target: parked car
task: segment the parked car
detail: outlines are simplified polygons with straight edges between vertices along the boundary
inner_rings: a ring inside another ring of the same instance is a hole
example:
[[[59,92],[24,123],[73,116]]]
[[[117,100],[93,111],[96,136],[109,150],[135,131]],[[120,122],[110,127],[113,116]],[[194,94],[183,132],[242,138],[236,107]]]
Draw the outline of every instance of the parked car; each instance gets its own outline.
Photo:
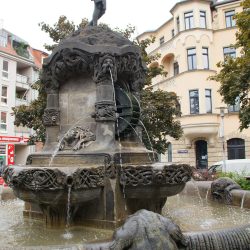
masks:
[[[236,159],[234,160],[225,160],[225,167],[224,165],[224,161],[220,161],[213,164],[208,170],[208,174],[212,175],[217,173],[224,172],[229,173],[227,172],[232,172],[242,175],[240,174],[244,174],[246,176],[250,176],[250,159]]]

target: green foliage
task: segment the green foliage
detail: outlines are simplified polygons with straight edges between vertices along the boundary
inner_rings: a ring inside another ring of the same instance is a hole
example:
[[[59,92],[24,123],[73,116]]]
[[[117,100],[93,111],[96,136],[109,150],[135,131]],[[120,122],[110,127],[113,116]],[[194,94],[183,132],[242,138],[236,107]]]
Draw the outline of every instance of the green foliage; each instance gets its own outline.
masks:
[[[13,43],[13,47],[17,54],[20,56],[27,58],[29,58],[29,54],[27,49],[28,47],[28,45],[22,42],[18,42],[14,40]]]
[[[83,28],[88,24],[88,20],[86,18],[82,19],[81,23],[80,24],[76,26],[73,22],[68,20],[67,17],[62,15],[63,16],[60,16],[57,22],[52,26],[43,22],[42,22],[38,24],[41,28],[41,30],[48,34],[51,39],[52,37],[52,39],[55,44],[51,45],[45,44],[44,46],[48,51],[52,51],[58,44],[61,40],[73,33],[73,32],[79,28]]]
[[[159,153],[163,153],[167,150],[168,143],[165,137],[169,135],[177,139],[182,135],[182,130],[179,122],[174,119],[181,114],[180,113],[178,99],[175,93],[169,93],[161,90],[155,91],[150,87],[152,78],[158,75],[162,75],[166,76],[168,74],[164,70],[163,66],[159,66],[156,63],[154,67],[149,67],[146,82],[147,88],[142,91],[141,97],[142,121],[146,127],[154,149]],[[36,133],[31,139],[32,142],[37,140],[40,141],[45,141],[45,129],[42,123],[42,116],[46,107],[46,94],[40,81],[34,87],[39,90],[39,97],[28,106],[23,105],[17,108],[14,108],[14,113],[16,117],[15,124],[29,127],[34,129]],[[73,22],[68,20],[66,16],[60,16],[58,22],[51,26],[43,22],[39,24],[42,30],[46,32],[54,42],[53,46],[45,44],[45,48],[48,50],[52,50],[57,46],[60,41],[80,28],[84,28],[88,23],[88,19],[82,19],[81,23],[76,26]],[[148,65],[156,61],[161,56],[158,54],[149,56],[146,51],[148,46],[156,40],[153,36],[140,42],[133,40],[133,42],[141,48],[142,58],[144,62]],[[118,28],[113,29],[120,33],[125,37],[131,40],[135,30],[135,26],[128,25],[126,29],[122,30]],[[151,147],[145,130],[143,133],[143,139],[147,148],[151,149]],[[99,26],[108,28],[107,24],[99,24]]]
[[[235,173],[233,172],[225,173],[222,172],[218,174],[218,177],[228,177],[230,178],[240,185],[243,190],[250,190],[250,181],[248,180],[246,180],[244,172],[241,174]]]
[[[179,103],[176,94],[172,92],[168,92],[160,90],[154,91],[150,88],[146,88],[142,93],[141,99],[142,115],[141,119],[145,126],[148,132],[149,137],[152,143],[153,148],[159,153],[165,153],[168,146],[168,142],[165,137],[168,135],[176,139],[180,138],[182,134],[182,130],[180,124],[180,122],[175,119],[178,116],[180,116]],[[147,148],[151,150],[151,146],[147,135],[145,131],[143,133],[143,140]]]
[[[224,102],[231,105],[235,104],[236,97],[240,99],[240,106],[241,106],[239,114],[240,124],[240,131],[249,127],[250,121],[250,101],[249,97],[250,85],[250,25],[250,0],[246,0],[242,2],[244,10],[236,15],[236,23],[239,29],[236,35],[236,43],[234,47],[240,49],[240,56],[234,59],[232,58],[227,58],[224,62],[220,62],[216,65],[221,68],[221,71],[214,76],[210,77],[210,79],[220,82],[221,84],[219,92],[222,96]]]

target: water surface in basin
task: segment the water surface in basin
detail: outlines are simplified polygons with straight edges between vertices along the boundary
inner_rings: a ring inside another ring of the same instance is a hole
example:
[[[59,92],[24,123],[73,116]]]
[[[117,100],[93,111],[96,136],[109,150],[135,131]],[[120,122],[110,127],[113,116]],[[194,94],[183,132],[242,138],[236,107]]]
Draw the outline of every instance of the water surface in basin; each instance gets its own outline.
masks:
[[[250,209],[242,209],[239,207],[230,206],[213,201],[208,199],[204,199],[200,197],[179,194],[175,196],[169,197],[163,209],[163,215],[173,220],[184,232],[197,231],[203,231],[233,227],[241,225],[250,224]]]
[[[80,246],[87,242],[96,241],[110,239],[114,231],[108,230],[104,230],[94,229],[83,227],[71,227],[68,232],[63,229],[49,229],[44,227],[44,222],[27,218],[23,218],[23,214],[24,202],[18,199],[7,201],[0,201],[0,249],[18,249],[21,247],[33,247],[31,249],[44,249],[38,246],[67,246],[78,245]]]

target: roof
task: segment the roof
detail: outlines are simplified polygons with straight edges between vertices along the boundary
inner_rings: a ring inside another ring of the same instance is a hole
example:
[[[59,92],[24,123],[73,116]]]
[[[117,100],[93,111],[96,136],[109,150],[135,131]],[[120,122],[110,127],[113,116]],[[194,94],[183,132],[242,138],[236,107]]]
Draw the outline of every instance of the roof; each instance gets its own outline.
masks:
[[[193,0],[183,0],[178,2],[171,8],[170,13],[173,13],[173,10],[178,6],[191,1],[195,1]],[[214,2],[211,0],[198,0],[196,1],[206,2],[210,3],[210,4]]]

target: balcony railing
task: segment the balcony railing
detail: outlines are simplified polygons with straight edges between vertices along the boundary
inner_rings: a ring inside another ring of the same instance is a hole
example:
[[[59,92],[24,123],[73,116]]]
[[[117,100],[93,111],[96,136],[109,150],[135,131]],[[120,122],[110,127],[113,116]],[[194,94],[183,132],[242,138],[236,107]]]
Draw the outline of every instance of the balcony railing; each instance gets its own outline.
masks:
[[[27,105],[28,103],[28,101],[24,99],[18,98],[16,98],[16,100],[15,105],[18,106],[23,105]]]
[[[16,77],[16,81],[20,83],[27,84],[28,84],[28,77],[26,76],[22,76],[24,75],[17,74]]]

